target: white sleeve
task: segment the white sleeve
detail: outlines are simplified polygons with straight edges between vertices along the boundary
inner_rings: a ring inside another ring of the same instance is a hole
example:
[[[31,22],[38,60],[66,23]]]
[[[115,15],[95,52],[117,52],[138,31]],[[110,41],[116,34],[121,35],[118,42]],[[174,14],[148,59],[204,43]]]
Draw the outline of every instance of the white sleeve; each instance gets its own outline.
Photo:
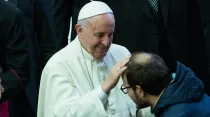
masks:
[[[103,91],[101,86],[100,85],[97,89],[97,92],[103,104],[104,105],[105,105],[108,99],[108,95]]]
[[[50,66],[50,69],[45,69],[44,74],[46,75],[42,76],[42,80],[45,80],[46,82],[42,81],[40,85],[39,104],[38,108],[42,108],[38,112],[39,116],[37,117],[103,117],[107,115],[102,102],[99,96],[97,91],[98,89],[97,88],[91,91],[84,95],[81,95],[74,83],[74,82],[69,73],[64,68],[56,66]],[[82,83],[81,81],[81,87],[82,85],[83,81]]]

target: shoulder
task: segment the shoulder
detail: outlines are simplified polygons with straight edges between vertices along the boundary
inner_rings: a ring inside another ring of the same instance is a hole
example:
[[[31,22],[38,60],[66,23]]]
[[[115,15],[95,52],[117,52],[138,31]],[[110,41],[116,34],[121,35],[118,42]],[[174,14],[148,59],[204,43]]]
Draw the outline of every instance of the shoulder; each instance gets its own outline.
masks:
[[[11,3],[7,2],[3,0],[1,1],[0,2],[0,9],[1,17],[4,17],[6,19],[11,19],[16,16],[20,16],[21,14],[20,10],[14,5]]]
[[[125,47],[117,44],[112,44],[109,51],[113,54],[116,55],[120,55],[125,57],[130,55],[130,54],[129,50]]]
[[[125,47],[121,45],[115,44],[111,44],[111,45],[110,49],[117,50],[121,51],[119,50],[124,51],[122,50],[127,51],[129,50]]]
[[[167,116],[172,116],[187,117],[197,117],[206,116],[207,113],[206,112],[207,108],[203,107],[202,103],[199,101],[197,102],[183,103],[172,105],[174,106],[170,106],[165,110],[164,115]],[[209,111],[208,114],[210,115]]]
[[[45,67],[47,68],[58,67],[56,68],[61,67],[67,66],[68,62],[69,63],[73,64],[76,60],[77,61],[78,56],[79,52],[77,43],[74,42],[76,41],[73,41],[65,47],[54,54],[48,61]]]
[[[3,28],[3,30],[5,33],[5,34],[12,28],[13,28],[14,25],[22,25],[21,21],[22,19],[22,14],[20,10],[14,5],[10,3],[3,0],[0,0],[0,24],[1,24],[0,28]]]

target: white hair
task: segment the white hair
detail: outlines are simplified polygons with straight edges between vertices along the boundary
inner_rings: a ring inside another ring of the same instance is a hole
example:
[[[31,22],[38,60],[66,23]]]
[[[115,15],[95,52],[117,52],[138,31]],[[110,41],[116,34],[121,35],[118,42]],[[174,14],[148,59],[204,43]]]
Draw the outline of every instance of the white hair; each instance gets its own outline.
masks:
[[[88,25],[90,18],[86,18],[84,19],[78,20],[77,23],[78,24],[82,26],[82,28],[84,28]]]

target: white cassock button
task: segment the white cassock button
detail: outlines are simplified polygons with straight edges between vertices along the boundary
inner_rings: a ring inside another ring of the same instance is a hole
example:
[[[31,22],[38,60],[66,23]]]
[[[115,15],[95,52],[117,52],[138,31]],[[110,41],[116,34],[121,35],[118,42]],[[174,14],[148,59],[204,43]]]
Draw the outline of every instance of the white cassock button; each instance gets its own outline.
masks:
[[[110,106],[114,105],[112,104],[114,103],[110,102]]]
[[[113,116],[116,112],[115,110],[112,110],[112,111]]]
[[[104,81],[105,80],[103,76],[102,81]]]

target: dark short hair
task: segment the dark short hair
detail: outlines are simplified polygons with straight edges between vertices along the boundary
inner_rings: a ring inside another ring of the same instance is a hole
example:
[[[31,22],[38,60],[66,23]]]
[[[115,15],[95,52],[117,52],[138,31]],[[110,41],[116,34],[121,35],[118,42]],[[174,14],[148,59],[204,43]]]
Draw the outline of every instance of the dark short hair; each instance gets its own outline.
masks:
[[[166,88],[171,81],[172,79],[172,77],[167,66],[166,65],[163,59],[159,56],[155,54],[142,52],[138,52],[133,54],[127,66],[128,67],[126,72],[129,85],[134,86],[139,85],[142,89],[145,92],[151,95],[156,95],[156,96],[160,94],[164,88]],[[144,54],[149,55],[149,58],[145,61],[147,62],[141,62],[139,61],[141,56],[139,56]]]

